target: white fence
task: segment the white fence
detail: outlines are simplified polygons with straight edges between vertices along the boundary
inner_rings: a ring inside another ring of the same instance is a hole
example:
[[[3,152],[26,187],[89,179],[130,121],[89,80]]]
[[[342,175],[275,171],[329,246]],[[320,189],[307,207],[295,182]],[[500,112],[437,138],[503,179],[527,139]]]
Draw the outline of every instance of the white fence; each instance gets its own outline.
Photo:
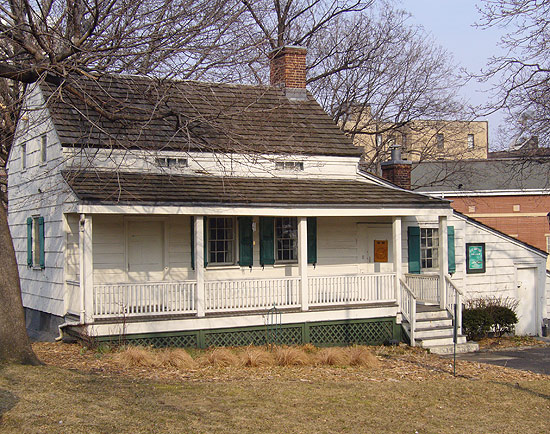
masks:
[[[401,280],[400,282],[401,300],[401,311],[404,318],[409,324],[409,331],[405,327],[405,332],[409,335],[410,341],[411,346],[415,346],[415,338],[416,316],[416,304],[417,300],[414,294],[405,282]]]
[[[94,286],[93,302],[94,306],[93,314],[95,318],[118,316],[128,317],[191,313],[196,312],[195,301],[196,281],[182,281],[180,282],[158,282],[136,283],[104,284]]]
[[[275,305],[277,308],[296,307],[300,306],[300,277],[287,277],[285,278],[261,279],[250,279],[219,281],[209,281],[205,282],[205,312],[238,311],[261,310],[269,309]]]
[[[395,273],[387,273],[385,274],[347,275],[337,276],[315,276],[309,277],[309,304],[313,306],[346,304],[360,304],[374,302],[390,302],[396,300],[395,283]]]
[[[197,313],[196,304],[196,281],[184,281],[182,282],[158,282],[136,283],[102,284],[94,286],[93,300],[94,308],[93,314],[95,318],[152,316],[178,314]],[[204,282],[204,305],[206,313],[268,310],[274,306],[278,308],[299,308],[301,304],[301,279],[297,277],[284,277],[284,278],[208,281]],[[313,276],[309,277],[309,306],[318,306],[365,304],[379,302],[396,302],[395,273],[376,274],[329,276]]]
[[[437,274],[424,274],[420,275],[414,274],[406,274],[405,277],[407,285],[414,294],[418,301],[439,304],[440,300],[439,288],[440,276]]]

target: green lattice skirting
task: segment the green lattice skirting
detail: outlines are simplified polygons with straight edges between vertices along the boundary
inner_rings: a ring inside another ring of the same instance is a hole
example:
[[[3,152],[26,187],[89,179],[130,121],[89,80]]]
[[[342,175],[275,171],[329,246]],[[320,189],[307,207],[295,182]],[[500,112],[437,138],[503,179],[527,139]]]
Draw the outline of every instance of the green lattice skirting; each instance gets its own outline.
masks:
[[[234,346],[263,345],[270,343],[289,345],[296,345],[310,343],[319,346],[342,346],[355,344],[378,345],[394,340],[401,341],[401,327],[395,323],[395,318],[370,319],[349,321],[318,322],[281,325],[277,330],[269,329],[265,326],[224,329],[200,330],[191,331],[120,336],[111,336],[99,338],[100,341],[117,341],[124,340],[127,344],[152,346],[157,348],[170,347],[203,348],[218,346]]]

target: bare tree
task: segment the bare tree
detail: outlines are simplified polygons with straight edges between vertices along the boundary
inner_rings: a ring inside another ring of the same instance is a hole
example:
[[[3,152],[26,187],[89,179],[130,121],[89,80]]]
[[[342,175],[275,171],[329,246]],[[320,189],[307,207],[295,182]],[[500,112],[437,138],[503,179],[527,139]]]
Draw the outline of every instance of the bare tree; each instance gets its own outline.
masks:
[[[505,55],[491,58],[488,69],[480,79],[496,82],[493,88],[494,96],[490,106],[484,108],[488,112],[503,109],[507,114],[507,126],[504,132],[507,139],[516,142],[535,136],[543,146],[548,146],[550,135],[550,61],[549,53],[550,35],[550,1],[546,0],[529,1],[521,0],[483,0],[483,6],[480,10],[482,17],[481,26],[502,28],[508,31],[501,39],[501,45],[506,51]]]
[[[257,25],[256,32],[249,35],[255,42],[251,44],[263,48],[265,54],[248,63],[254,77],[261,81],[265,80],[267,52],[281,45],[305,45],[308,49],[308,68],[307,83],[312,93],[344,131],[369,150],[366,156],[366,166],[376,172],[378,163],[387,157],[389,143],[395,134],[402,134],[405,127],[416,133],[425,128],[426,124],[411,122],[420,119],[439,119],[441,126],[457,119],[470,119],[470,115],[458,100],[457,91],[460,85],[451,57],[419,28],[407,23],[409,14],[384,1],[339,1],[323,2],[312,0],[277,0],[254,2],[243,1],[252,22]],[[409,143],[417,151],[416,159],[428,159],[438,153],[433,137],[422,137],[418,143]],[[385,137],[381,143],[375,140],[377,134]],[[411,137],[427,136],[425,130],[423,134],[411,134]]]
[[[147,0],[136,2],[109,0],[77,0],[69,2],[54,0],[1,0],[0,6],[0,77],[9,80],[2,83],[2,144],[0,157],[5,165],[19,113],[23,85],[40,81],[62,86],[72,95],[106,117],[112,116],[97,101],[89,100],[78,85],[78,77],[88,78],[95,72],[125,72],[163,76],[176,73],[179,77],[199,76],[214,67],[219,68],[223,66],[234,49],[238,47],[231,35],[239,18],[239,3],[230,1],[192,0],[165,1]],[[25,334],[18,273],[4,210],[2,209],[0,232],[2,244],[2,278],[0,282],[0,297],[2,301],[2,314],[0,318],[0,360],[11,360],[26,363],[37,363]]]

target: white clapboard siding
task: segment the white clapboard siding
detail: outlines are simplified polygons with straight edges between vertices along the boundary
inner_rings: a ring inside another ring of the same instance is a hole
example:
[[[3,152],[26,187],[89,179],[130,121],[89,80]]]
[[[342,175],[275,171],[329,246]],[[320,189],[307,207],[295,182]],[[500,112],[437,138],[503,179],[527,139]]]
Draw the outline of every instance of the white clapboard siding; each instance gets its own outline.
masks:
[[[64,290],[65,258],[65,243],[66,239],[63,214],[64,207],[73,202],[75,198],[62,179],[59,169],[63,162],[63,157],[61,147],[47,110],[41,109],[24,110],[22,114],[28,118],[28,128],[23,130],[20,123],[8,161],[8,196],[9,202],[8,219],[16,253],[21,282],[22,298],[25,307],[50,313],[60,316],[65,314]],[[45,269],[35,269],[27,267],[27,217],[42,216],[45,222]],[[41,134],[47,134],[47,160],[45,164],[40,161]],[[29,101],[31,106],[38,105],[43,102],[42,96],[35,87],[31,92]],[[27,158],[27,167],[23,171],[21,163],[21,145],[26,142]]]

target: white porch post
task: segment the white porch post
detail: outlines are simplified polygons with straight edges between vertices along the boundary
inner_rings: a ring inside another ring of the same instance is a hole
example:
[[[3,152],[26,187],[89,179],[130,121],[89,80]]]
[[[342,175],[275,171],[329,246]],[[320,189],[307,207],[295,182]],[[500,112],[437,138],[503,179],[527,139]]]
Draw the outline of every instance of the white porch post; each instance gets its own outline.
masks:
[[[439,263],[440,275],[439,284],[440,306],[441,309],[445,309],[447,304],[446,295],[446,282],[445,278],[448,273],[448,243],[447,216],[439,216]]]
[[[196,283],[195,304],[198,317],[205,317],[205,296],[204,273],[204,216],[195,216],[194,223],[194,249],[195,267]]]
[[[395,290],[396,301],[398,306],[401,306],[401,300],[400,281],[402,277],[402,221],[401,217],[393,217],[392,222],[393,242],[394,250],[393,254],[394,264],[393,268],[396,275]]]
[[[307,217],[299,217],[298,222],[298,260],[301,284],[301,307],[302,311],[307,311],[309,308],[309,295],[308,274],[307,251]]]
[[[88,324],[93,322],[94,306],[93,298],[94,294],[93,267],[92,221],[92,215],[88,214],[80,214],[79,231],[79,272],[81,303],[80,322]]]

